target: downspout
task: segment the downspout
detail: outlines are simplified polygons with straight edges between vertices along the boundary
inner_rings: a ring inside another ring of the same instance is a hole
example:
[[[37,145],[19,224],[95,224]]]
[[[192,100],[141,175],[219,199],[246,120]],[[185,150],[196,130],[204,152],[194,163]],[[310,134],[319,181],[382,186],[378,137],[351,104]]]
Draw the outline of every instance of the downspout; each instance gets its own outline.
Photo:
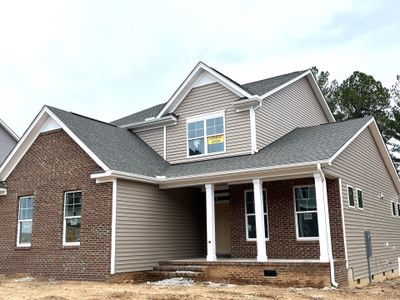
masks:
[[[327,218],[326,223],[327,221],[326,227],[328,239],[328,256],[330,267],[330,271],[331,283],[334,288],[338,287],[338,283],[335,280],[335,276],[334,263],[332,245],[331,234],[329,218],[329,213],[327,195],[327,190],[326,192],[327,187],[326,183],[326,179],[322,170],[321,165],[322,164],[317,164],[317,168],[325,185],[324,192],[324,204],[325,216],[327,216]]]

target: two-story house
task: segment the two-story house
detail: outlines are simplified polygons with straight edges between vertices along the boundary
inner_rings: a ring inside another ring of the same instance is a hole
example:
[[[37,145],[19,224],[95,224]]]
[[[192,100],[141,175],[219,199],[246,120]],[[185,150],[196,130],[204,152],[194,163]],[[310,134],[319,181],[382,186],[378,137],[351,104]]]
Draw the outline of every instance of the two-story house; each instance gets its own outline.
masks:
[[[0,119],[0,166],[17,143],[19,139],[17,135],[5,122]]]
[[[400,243],[400,182],[374,119],[369,117],[342,122],[335,121],[310,70],[296,72],[241,85],[203,63],[199,62],[167,102],[109,123],[103,122],[48,106],[42,109],[0,169],[0,233],[0,274],[24,273],[60,278],[102,280],[115,277],[146,279],[150,276],[193,276],[205,280],[266,284],[270,283],[321,286],[364,282],[369,275],[364,238],[365,231],[370,231],[372,244],[371,271],[375,280],[399,271]]]

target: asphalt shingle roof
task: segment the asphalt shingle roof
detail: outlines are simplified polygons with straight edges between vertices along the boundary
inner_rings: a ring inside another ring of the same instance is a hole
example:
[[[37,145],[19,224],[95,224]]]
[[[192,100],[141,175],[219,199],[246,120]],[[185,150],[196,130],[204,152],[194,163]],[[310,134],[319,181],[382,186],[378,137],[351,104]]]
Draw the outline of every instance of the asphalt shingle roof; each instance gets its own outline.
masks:
[[[278,166],[297,163],[302,163],[326,160],[330,158],[349,140],[373,117],[365,117],[342,122],[329,123],[311,127],[297,128],[287,134],[269,145],[260,150],[257,154],[215,159],[197,162],[179,164],[168,167],[165,176],[170,177],[183,176],[216,172],[266,167]]]
[[[168,164],[164,159],[134,133],[128,130],[113,125],[59,109],[46,106],[92,151],[107,167],[113,170],[122,171],[149,176],[155,176],[161,173]]]
[[[212,68],[216,72],[223,76],[234,84],[240,87],[252,95],[256,95],[260,96],[278,87],[295,78],[308,70],[298,71],[261,80],[248,83],[241,85],[232,79]],[[167,103],[162,103],[146,109],[127,116],[111,122],[109,123],[114,125],[119,126],[130,124],[143,121],[148,118],[156,117],[158,114]]]
[[[248,83],[241,85],[241,87],[249,93],[253,95],[256,95],[261,96],[266,93],[278,87],[295,78],[309,70],[302,70],[304,71],[299,71],[293,72],[286,74],[265,79]]]
[[[163,103],[151,107],[133,114],[127,116],[117,120],[111,122],[109,123],[113,125],[120,126],[130,124],[143,121],[148,118],[151,118],[157,116],[157,115],[165,105],[167,103]]]
[[[302,163],[326,160],[331,157],[367,123],[373,117],[367,117],[341,122],[329,123],[311,127],[297,128],[260,150],[257,154],[213,159],[202,161],[172,165],[167,162],[134,133],[126,129],[55,108],[48,108],[103,162],[109,169],[154,177],[163,175],[167,178],[208,173],[284,165],[298,163]]]

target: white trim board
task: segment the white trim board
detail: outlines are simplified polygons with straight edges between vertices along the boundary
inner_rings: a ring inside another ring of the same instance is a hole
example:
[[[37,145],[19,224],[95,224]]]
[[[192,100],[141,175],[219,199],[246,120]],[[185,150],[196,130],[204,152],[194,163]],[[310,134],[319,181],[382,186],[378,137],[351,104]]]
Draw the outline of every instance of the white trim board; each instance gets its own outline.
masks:
[[[31,124],[0,168],[0,181],[5,181],[16,166],[29,149],[43,129],[46,128],[50,121],[48,120],[52,119],[51,123],[54,125],[57,124],[100,166],[104,171],[110,170],[78,137],[51,111],[48,107],[44,106]]]
[[[255,97],[241,88],[241,87],[229,80],[224,76],[214,70],[202,62],[199,62],[195,67],[189,74],[178,88],[174,93],[166,104],[158,114],[155,118],[160,118],[166,113],[170,113],[174,111],[179,105],[194,86],[198,86],[199,83],[198,78],[207,76],[210,82],[212,77],[212,80],[219,83],[240,97],[253,98]]]
[[[17,142],[18,142],[20,138],[18,136],[5,122],[0,119],[0,126],[2,126],[9,135]]]

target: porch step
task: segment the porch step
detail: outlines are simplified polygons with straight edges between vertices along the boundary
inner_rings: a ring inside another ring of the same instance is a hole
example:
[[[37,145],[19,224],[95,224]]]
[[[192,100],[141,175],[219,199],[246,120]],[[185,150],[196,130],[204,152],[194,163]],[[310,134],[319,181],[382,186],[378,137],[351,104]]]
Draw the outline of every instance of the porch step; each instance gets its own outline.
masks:
[[[195,265],[191,264],[172,264],[172,262],[160,262],[158,266],[153,267],[153,270],[148,272],[150,279],[155,280],[160,280],[172,278],[177,277],[181,277],[190,279],[201,280],[204,278],[205,273],[204,273],[208,266]]]

